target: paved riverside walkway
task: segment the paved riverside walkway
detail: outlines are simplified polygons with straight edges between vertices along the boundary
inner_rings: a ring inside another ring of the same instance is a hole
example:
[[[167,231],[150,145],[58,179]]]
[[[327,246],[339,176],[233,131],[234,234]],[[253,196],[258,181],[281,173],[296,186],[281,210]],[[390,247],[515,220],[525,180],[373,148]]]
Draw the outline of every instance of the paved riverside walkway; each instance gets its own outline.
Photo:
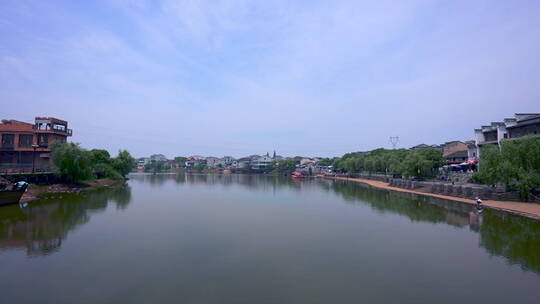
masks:
[[[540,220],[540,204],[506,201],[483,200],[484,207],[492,209],[499,210],[527,217],[538,220]],[[416,194],[425,196],[434,197],[475,205],[476,203],[474,200],[470,199],[424,192],[413,190],[389,186],[387,182],[359,178],[335,177],[327,176],[325,178],[363,183],[374,187],[389,190]]]

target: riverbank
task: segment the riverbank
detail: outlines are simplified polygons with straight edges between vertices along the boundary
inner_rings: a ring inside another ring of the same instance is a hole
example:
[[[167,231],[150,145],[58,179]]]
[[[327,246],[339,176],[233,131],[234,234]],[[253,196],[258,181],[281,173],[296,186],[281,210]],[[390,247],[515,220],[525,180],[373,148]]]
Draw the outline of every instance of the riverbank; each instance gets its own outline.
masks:
[[[537,220],[540,220],[540,204],[516,202],[512,201],[503,201],[485,200],[483,204],[485,208],[497,210],[519,215]],[[392,191],[410,193],[425,196],[439,198],[472,205],[476,204],[474,200],[463,198],[445,195],[430,193],[407,189],[389,186],[386,182],[366,179],[358,178],[336,177],[330,176],[326,176],[323,178],[338,180],[351,181],[366,184],[373,187]]]
[[[79,193],[83,191],[87,191],[95,189],[104,188],[124,183],[126,180],[101,179],[100,179],[80,184],[73,185],[63,184],[55,184],[42,186],[32,187],[27,190],[21,198],[20,203],[27,203],[41,199],[45,196],[53,194],[75,193]]]

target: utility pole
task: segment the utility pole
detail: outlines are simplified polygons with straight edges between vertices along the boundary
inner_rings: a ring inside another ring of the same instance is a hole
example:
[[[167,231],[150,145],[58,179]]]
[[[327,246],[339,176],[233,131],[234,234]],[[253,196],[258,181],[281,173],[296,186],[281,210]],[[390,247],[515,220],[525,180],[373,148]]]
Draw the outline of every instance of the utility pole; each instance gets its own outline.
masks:
[[[32,161],[32,173],[35,173],[35,159],[36,149],[40,146],[35,144],[33,145],[32,146],[33,150]]]
[[[395,150],[399,141],[399,136],[390,136],[389,140],[392,145],[393,149]]]

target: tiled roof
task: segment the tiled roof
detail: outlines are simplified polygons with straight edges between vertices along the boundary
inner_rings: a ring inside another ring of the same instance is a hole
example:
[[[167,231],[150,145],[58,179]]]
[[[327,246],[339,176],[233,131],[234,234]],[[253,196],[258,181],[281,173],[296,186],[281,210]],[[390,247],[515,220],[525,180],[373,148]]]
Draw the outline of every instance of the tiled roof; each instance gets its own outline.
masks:
[[[33,124],[28,123],[15,120],[2,120],[2,123],[0,123],[0,131],[32,131],[33,129]]]
[[[464,158],[468,157],[468,151],[464,150],[460,151],[457,151],[452,153],[445,156],[445,158]]]
[[[52,117],[37,117],[34,119],[39,120],[50,120],[54,122],[59,123],[67,124],[67,121],[66,121]]]

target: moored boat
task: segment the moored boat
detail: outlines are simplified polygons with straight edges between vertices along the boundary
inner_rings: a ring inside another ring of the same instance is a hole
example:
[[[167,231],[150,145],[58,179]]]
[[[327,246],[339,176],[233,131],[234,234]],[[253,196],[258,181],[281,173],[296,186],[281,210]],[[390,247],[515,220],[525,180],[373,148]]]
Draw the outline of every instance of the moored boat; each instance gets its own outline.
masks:
[[[22,181],[15,183],[0,183],[0,206],[14,204],[18,204],[22,196],[26,191],[29,183]]]
[[[306,176],[305,172],[297,170],[291,173],[291,177],[296,178],[304,178]]]

